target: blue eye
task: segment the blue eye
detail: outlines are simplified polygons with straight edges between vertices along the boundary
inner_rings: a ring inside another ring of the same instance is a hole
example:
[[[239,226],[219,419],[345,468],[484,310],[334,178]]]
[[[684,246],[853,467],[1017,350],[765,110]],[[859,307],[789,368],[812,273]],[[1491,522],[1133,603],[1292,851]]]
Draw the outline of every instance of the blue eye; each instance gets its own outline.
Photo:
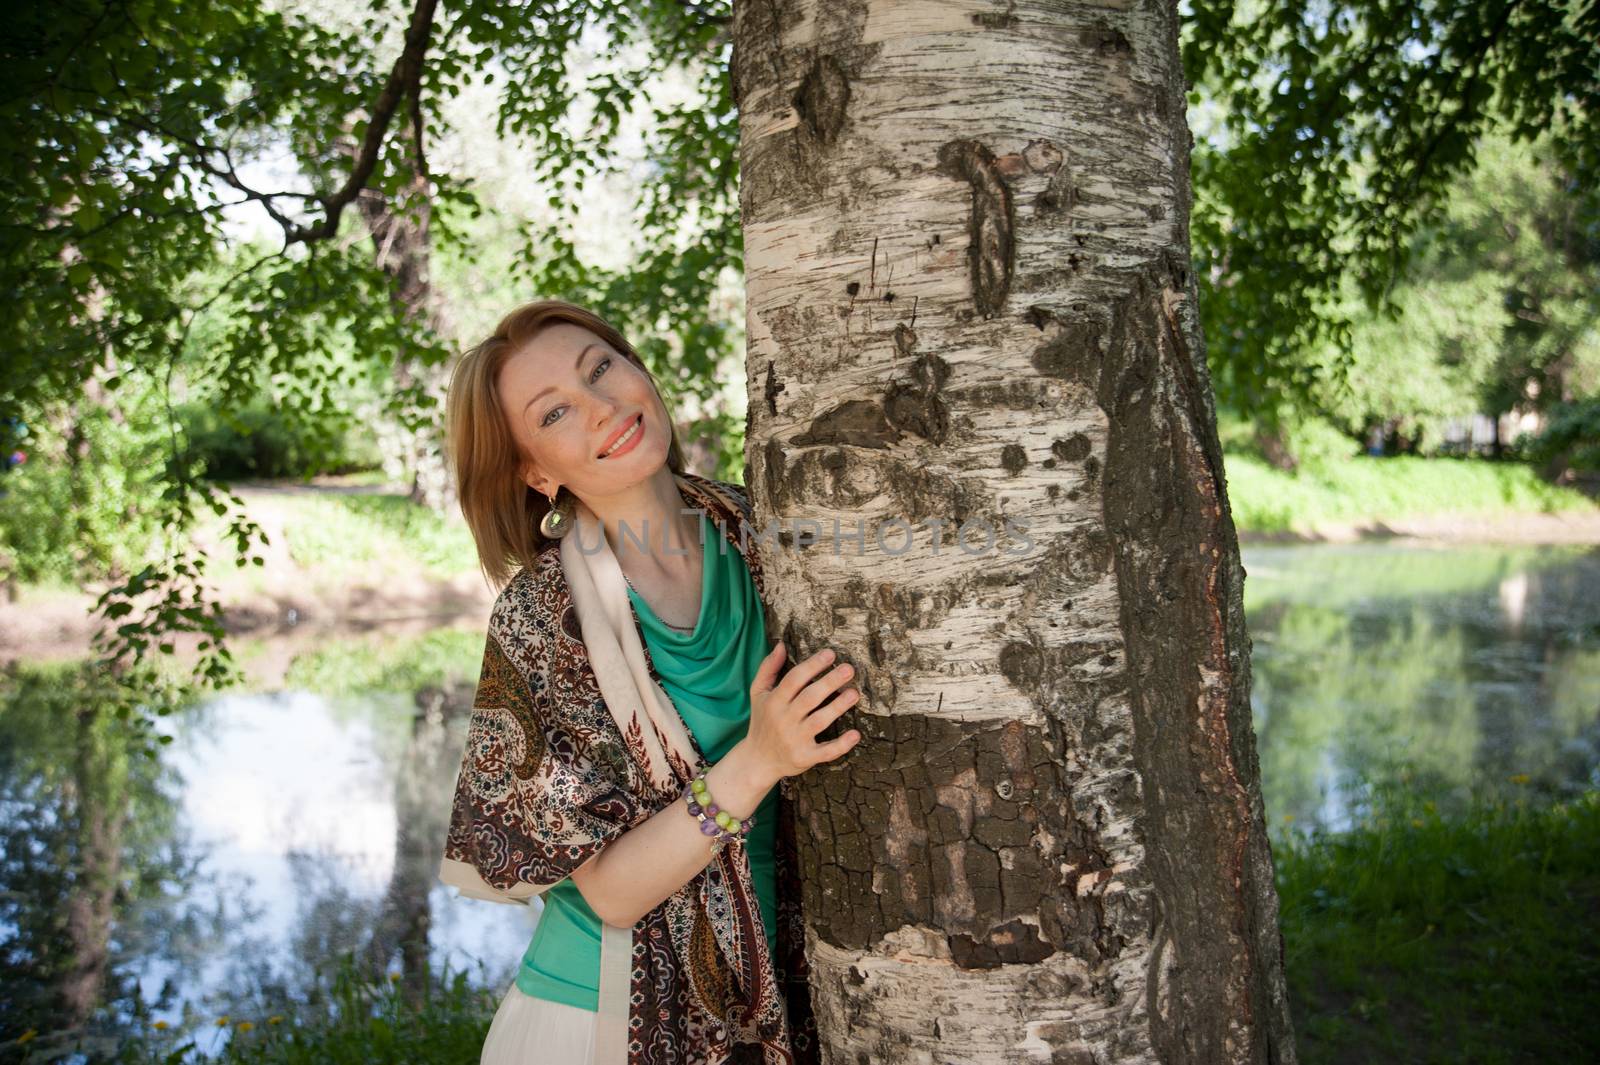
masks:
[[[591,381],[602,375],[604,368],[608,367],[611,361],[609,357],[605,357],[600,360],[595,369],[591,374]],[[559,406],[550,410],[541,421],[541,427],[548,426],[551,422],[552,415],[565,408]]]

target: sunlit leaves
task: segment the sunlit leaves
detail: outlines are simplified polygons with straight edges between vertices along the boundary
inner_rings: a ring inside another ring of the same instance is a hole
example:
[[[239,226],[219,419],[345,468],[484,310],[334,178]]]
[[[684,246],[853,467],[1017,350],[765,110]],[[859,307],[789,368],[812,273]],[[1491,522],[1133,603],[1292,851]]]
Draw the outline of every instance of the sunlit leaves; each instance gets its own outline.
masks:
[[[1221,398],[1249,408],[1308,399],[1305,383],[1337,377],[1348,370],[1349,316],[1340,297],[1345,281],[1354,280],[1369,309],[1383,314],[1416,233],[1439,218],[1448,184],[1473,166],[1476,147],[1485,130],[1504,125],[1524,140],[1551,129],[1573,177],[1595,182],[1600,97],[1600,5],[1510,0],[1377,0],[1359,5],[1295,0],[1285,3],[1196,0],[1184,26],[1184,66],[1198,98],[1215,101],[1222,124],[1195,144],[1194,253],[1203,291],[1204,325]]]

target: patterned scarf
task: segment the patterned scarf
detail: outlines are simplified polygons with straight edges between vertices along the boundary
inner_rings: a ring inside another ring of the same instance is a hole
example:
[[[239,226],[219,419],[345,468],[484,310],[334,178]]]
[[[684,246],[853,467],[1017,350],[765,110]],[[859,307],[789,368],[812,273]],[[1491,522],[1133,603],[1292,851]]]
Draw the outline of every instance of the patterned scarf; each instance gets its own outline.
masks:
[[[567,877],[617,837],[675,801],[706,759],[663,689],[617,563],[592,512],[579,503],[574,528],[515,575],[494,603],[439,876],[466,896],[521,904]],[[599,1011],[594,1065],[708,1065],[759,1060],[765,1065],[814,1065],[820,1061],[808,985],[790,783],[783,781],[776,809],[777,958],[768,949],[745,847],[726,846],[691,880],[628,930],[603,923]],[[675,477],[686,502],[705,512],[744,559],[759,595],[765,596],[748,500],[738,486],[689,474]]]

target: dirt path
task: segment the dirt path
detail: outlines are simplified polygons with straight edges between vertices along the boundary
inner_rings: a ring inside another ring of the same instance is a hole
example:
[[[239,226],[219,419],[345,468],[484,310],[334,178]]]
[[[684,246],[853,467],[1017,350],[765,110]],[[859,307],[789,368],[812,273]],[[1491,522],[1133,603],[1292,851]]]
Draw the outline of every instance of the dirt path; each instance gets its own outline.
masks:
[[[207,572],[213,593],[222,604],[226,632],[274,637],[315,633],[325,639],[384,628],[442,625],[465,618],[486,620],[495,595],[476,571],[449,578],[438,577],[398,556],[335,567],[303,567],[290,556],[286,512],[273,504],[277,497],[308,494],[384,492],[387,488],[345,484],[331,477],[326,484],[239,484],[232,487],[246,503],[250,516],[266,531],[270,545],[260,551],[266,565],[241,570],[215,562]],[[0,600],[0,665],[18,660],[49,661],[78,658],[91,653],[90,638],[100,619],[91,612],[103,585],[80,591],[51,591],[25,587],[16,603]],[[233,545],[199,538],[211,559],[233,559]],[[180,657],[199,640],[197,636],[175,640]]]

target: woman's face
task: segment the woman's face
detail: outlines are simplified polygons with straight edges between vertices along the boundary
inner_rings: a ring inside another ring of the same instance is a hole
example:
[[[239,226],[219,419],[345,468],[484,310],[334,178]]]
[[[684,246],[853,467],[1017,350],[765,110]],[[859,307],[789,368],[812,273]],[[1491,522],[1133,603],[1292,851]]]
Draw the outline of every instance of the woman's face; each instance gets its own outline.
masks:
[[[589,330],[571,323],[559,322],[542,329],[535,338],[508,357],[499,374],[501,408],[522,453],[522,479],[548,496],[564,485],[581,498],[604,497],[651,477],[665,462],[670,443],[667,414],[645,372]]]

